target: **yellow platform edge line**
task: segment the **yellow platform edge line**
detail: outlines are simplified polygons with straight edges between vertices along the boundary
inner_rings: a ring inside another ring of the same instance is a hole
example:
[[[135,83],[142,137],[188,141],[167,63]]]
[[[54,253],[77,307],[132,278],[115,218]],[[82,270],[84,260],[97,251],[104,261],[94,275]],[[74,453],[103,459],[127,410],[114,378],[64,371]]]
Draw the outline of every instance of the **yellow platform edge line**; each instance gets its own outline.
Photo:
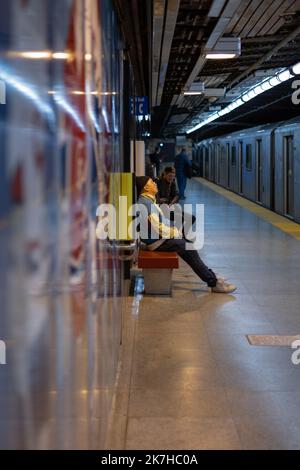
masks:
[[[259,206],[255,203],[244,198],[236,194],[232,193],[228,190],[217,185],[200,177],[196,177],[194,180],[207,187],[217,193],[232,201],[238,205],[248,210],[269,223],[283,232],[288,234],[298,241],[300,240],[300,225],[295,222],[288,220],[284,217],[264,207]]]

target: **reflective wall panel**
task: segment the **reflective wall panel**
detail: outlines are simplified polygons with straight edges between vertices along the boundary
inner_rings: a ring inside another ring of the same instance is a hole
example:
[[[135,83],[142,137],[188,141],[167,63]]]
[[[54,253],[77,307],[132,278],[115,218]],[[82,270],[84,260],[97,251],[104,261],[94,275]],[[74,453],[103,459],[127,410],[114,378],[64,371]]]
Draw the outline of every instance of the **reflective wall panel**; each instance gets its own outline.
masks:
[[[96,207],[109,200],[109,173],[122,171],[122,125],[121,118],[122,84],[122,61],[117,19],[110,0],[1,0],[0,31],[0,81],[5,85],[6,104],[0,104],[0,281],[0,339],[5,342],[6,364],[0,365],[0,448],[26,449],[67,448],[102,448],[104,444],[117,369],[121,337],[123,280],[122,266],[113,249],[96,239]]]

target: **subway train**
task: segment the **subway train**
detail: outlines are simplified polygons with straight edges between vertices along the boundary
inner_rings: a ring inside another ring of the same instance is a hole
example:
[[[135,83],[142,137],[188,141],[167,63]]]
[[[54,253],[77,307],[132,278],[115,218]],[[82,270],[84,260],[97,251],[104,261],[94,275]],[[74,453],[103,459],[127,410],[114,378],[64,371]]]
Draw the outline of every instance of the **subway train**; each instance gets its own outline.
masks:
[[[122,49],[122,33],[112,0],[91,1],[79,0],[2,0],[0,20],[0,84],[3,92],[0,105],[0,150],[1,160],[0,183],[0,336],[2,348],[0,371],[0,448],[7,449],[96,449],[104,448],[118,367],[119,350],[122,339],[122,316],[125,306],[124,293],[128,283],[124,274],[125,267],[114,248],[96,239],[96,207],[113,199],[110,174],[126,171],[123,155],[124,130],[123,117],[129,102],[129,94],[134,96],[133,71]],[[129,86],[123,87],[125,78]]]
[[[269,209],[300,223],[300,117],[284,122],[265,125],[243,130],[219,137],[204,140],[194,145],[193,152],[193,159],[199,166],[201,176],[208,180],[234,192]]]

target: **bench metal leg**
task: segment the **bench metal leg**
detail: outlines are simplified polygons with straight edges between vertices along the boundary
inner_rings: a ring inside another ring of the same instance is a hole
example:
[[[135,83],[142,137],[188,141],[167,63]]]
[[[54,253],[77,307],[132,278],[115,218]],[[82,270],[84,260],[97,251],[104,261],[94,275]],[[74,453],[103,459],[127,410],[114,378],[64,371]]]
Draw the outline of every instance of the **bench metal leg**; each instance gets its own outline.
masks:
[[[146,294],[167,295],[172,295],[172,273],[173,269],[143,269],[145,292]]]

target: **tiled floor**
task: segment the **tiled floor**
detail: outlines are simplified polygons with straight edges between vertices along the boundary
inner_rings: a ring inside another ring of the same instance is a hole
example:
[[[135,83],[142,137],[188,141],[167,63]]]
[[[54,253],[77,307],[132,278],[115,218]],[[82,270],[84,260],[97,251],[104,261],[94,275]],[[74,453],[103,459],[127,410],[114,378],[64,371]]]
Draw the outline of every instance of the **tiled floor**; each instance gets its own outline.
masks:
[[[233,295],[212,294],[184,263],[174,275],[174,289],[172,298],[150,296],[141,298],[139,309],[129,310],[125,322],[124,353],[108,448],[147,449],[300,449],[300,366],[292,365],[291,356],[293,351],[290,347],[250,346],[246,334],[300,335],[300,242],[254,213],[199,182],[189,183],[187,202],[201,202],[205,204],[205,245],[200,254],[208,265],[219,273],[228,276],[239,288]]]

